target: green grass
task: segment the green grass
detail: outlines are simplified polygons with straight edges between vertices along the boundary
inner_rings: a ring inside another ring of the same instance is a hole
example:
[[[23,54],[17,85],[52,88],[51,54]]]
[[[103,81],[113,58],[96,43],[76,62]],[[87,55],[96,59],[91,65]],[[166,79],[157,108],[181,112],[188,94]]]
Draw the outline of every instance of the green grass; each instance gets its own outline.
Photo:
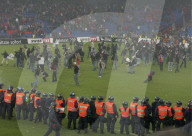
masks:
[[[144,65],[143,63],[139,66],[135,68],[136,74],[128,74],[126,70],[126,66],[121,64],[121,57],[119,56],[118,69],[117,71],[112,71],[112,63],[110,57],[109,59],[107,67],[103,72],[103,77],[98,79],[98,71],[92,71],[92,67],[91,60],[87,58],[87,45],[91,43],[86,43],[84,46],[85,56],[84,61],[80,66],[80,74],[79,78],[80,86],[76,87],[73,78],[73,69],[64,68],[63,63],[63,56],[61,60],[61,65],[58,72],[58,83],[52,83],[51,81],[52,71],[49,71],[49,75],[48,79],[46,83],[43,82],[42,78],[40,78],[38,88],[42,92],[54,92],[55,94],[62,93],[65,99],[66,99],[72,91],[75,92],[78,97],[81,96],[89,97],[93,95],[97,96],[101,95],[106,98],[111,95],[115,97],[115,102],[117,105],[119,107],[123,101],[131,102],[133,97],[137,96],[140,98],[147,96],[150,98],[150,102],[152,102],[155,96],[159,96],[166,100],[171,100],[174,106],[177,100],[182,100],[185,108],[188,101],[192,97],[191,83],[191,63],[187,61],[187,69],[181,69],[180,73],[168,72],[167,69],[167,65],[164,65],[164,71],[160,72],[158,65],[153,66],[151,65]],[[7,136],[11,135],[18,136],[42,136],[47,130],[48,126],[41,123],[35,124],[32,122],[22,120],[17,122],[15,116],[11,121],[5,120],[0,119],[0,123],[2,124],[0,128],[0,136]],[[30,90],[31,88],[30,83],[35,80],[34,74],[28,69],[26,64],[24,69],[18,68],[13,67],[14,61],[9,60],[9,66],[0,66],[0,81],[4,83],[6,88],[10,83],[16,88],[17,86],[21,86],[26,89]],[[66,128],[67,118],[65,118],[63,122],[63,127],[61,131],[61,135],[77,135],[76,131],[68,130]],[[7,50],[9,54],[15,50],[18,50],[20,45],[11,45],[9,46],[0,46],[0,54],[5,50]],[[142,83],[146,78],[148,73],[151,69],[155,70],[155,74],[152,81],[148,84]],[[119,120],[116,123],[116,132],[119,133]],[[91,132],[89,130],[90,135],[96,135]],[[117,53],[120,55],[121,50]],[[0,56],[0,60],[2,60],[2,56]],[[27,46],[32,48],[32,45]],[[48,67],[45,67],[46,72]],[[41,49],[42,51],[42,45],[40,45]],[[111,135],[106,133],[105,135]],[[61,46],[60,51],[62,52]],[[54,49],[51,50],[54,52]]]

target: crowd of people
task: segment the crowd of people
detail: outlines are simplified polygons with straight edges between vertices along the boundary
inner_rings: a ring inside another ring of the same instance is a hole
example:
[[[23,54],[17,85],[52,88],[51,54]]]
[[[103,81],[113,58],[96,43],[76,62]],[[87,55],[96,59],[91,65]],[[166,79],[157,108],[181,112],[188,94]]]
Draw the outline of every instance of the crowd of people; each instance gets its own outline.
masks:
[[[107,0],[103,1],[102,0],[94,1],[83,0],[69,1],[68,0],[64,1],[42,1],[40,2],[36,0],[32,1],[28,0],[21,0],[17,3],[13,3],[8,0],[4,0],[1,5],[0,24],[0,35],[5,38],[10,37],[14,38],[27,37],[44,37],[52,32],[53,30],[63,24],[62,30],[59,31],[61,37],[69,37],[76,33],[77,30],[83,31],[94,32],[91,34],[102,35],[111,35],[115,30],[115,28],[113,31],[109,30],[111,25],[116,28],[116,34],[121,35],[129,31],[135,32],[138,34],[142,33],[143,31],[149,35],[157,33],[159,27],[159,23],[161,22],[160,27],[161,32],[170,28],[173,30],[177,29],[185,25],[185,29],[190,29],[191,25],[187,26],[190,22],[190,0],[186,0],[185,2],[178,0],[177,2],[173,1],[165,2],[165,6],[163,1],[154,0],[140,0],[136,2],[133,0],[122,0],[118,2],[115,0],[111,1]],[[98,18],[94,16],[86,16],[79,18],[78,17],[95,13],[99,12],[103,12],[104,14]],[[108,12],[119,13],[125,12],[124,14],[112,15]],[[76,18],[78,19],[73,21],[67,22],[73,19]],[[50,34],[55,38],[55,33]],[[113,18],[117,18],[114,22]]]
[[[14,93],[13,90],[13,86],[10,85],[4,92],[4,84],[0,83],[0,115],[4,120],[6,116],[6,113],[9,120],[13,117],[13,109],[16,105],[16,116],[17,120],[21,120],[21,111],[23,120],[35,121],[34,123],[42,122],[46,124],[49,117],[49,128],[45,135],[47,136],[54,130],[57,136],[61,135],[60,134],[60,130],[62,125],[62,121],[67,115],[68,121],[67,128],[71,130],[71,123],[73,123],[73,129],[77,129],[77,133],[80,133],[84,129],[84,133],[88,133],[88,124],[90,125],[90,129],[97,134],[98,129],[100,129],[100,133],[104,135],[104,123],[107,123],[107,131],[115,135],[115,125],[120,113],[120,134],[123,134],[125,128],[126,135],[130,135],[129,126],[131,124],[131,132],[140,136],[144,136],[146,134],[151,134],[150,129],[152,123],[152,132],[155,133],[163,129],[170,128],[181,128],[184,126],[182,133],[191,134],[192,108],[192,100],[189,100],[187,107],[182,106],[182,101],[176,101],[176,106],[172,107],[172,101],[166,101],[156,95],[154,102],[150,103],[148,97],[145,97],[139,101],[139,97],[133,97],[133,100],[129,105],[127,101],[123,101],[122,106],[118,108],[114,100],[114,96],[109,96],[107,102],[104,102],[104,97],[98,95],[98,100],[95,96],[91,96],[91,99],[85,98],[82,96],[77,98],[74,92],[71,93],[69,98],[65,99],[63,98],[62,93],[55,97],[53,93],[47,94],[48,93],[43,93],[41,98],[41,92],[33,88],[30,93],[28,90],[24,90],[22,87],[18,87]],[[79,117],[78,126],[76,126],[76,122]],[[68,112],[67,114],[66,109]]]

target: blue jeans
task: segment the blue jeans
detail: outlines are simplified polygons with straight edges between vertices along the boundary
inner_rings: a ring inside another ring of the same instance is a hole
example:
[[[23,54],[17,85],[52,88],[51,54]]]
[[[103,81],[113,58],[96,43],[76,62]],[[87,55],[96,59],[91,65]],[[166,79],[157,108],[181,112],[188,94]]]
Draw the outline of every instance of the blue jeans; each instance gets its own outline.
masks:
[[[78,84],[79,86],[78,77],[78,73],[76,74],[74,74],[74,80],[77,86]]]
[[[98,75],[101,76],[102,76],[103,69],[101,68],[99,68],[99,69],[98,73],[99,71]]]
[[[36,80],[32,83],[32,87],[34,84],[36,89],[38,84],[39,78],[39,76],[37,75],[35,76]]]
[[[93,67],[93,71],[97,70],[96,69],[95,65],[96,61],[92,61]]]

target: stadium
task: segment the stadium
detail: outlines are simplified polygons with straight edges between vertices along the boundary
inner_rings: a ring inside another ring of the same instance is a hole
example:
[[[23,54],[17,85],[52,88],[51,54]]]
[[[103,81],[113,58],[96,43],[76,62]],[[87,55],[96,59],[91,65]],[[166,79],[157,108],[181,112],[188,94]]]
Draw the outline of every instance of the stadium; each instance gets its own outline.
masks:
[[[166,135],[191,136],[192,114],[191,64],[192,59],[191,48],[192,29],[191,20],[191,1],[189,0],[118,0],[48,0],[19,0],[16,2],[12,0],[2,0],[0,7],[0,109],[0,136],[40,136],[44,135],[47,136],[50,130],[56,131],[49,135],[66,135],[72,136],[81,135],[140,135],[158,135],[156,136]],[[72,124],[69,128],[69,122],[76,114],[71,114],[69,100],[73,94],[78,106],[77,108],[76,128]],[[105,114],[99,115],[97,107],[98,103],[101,97],[104,103],[102,111]],[[145,117],[139,117],[138,113],[141,106],[146,107]],[[164,106],[167,110],[165,119],[160,118],[160,109]],[[177,119],[177,115],[178,107],[182,107],[182,119]],[[82,107],[88,105],[86,113],[86,117],[81,116]],[[131,104],[137,98],[137,109],[131,109]],[[126,103],[130,111],[125,113],[121,109]],[[171,102],[172,111],[171,118],[167,107],[169,102]],[[113,111],[111,114],[108,106],[109,102],[113,103]],[[123,114],[126,114],[128,122],[124,122]],[[57,107],[60,100],[63,101],[63,106]],[[57,121],[51,121],[53,115]],[[21,101],[20,100],[20,94],[24,95]],[[125,131],[121,130],[125,124]],[[136,110],[136,116],[132,111]],[[39,101],[34,97],[39,97]],[[102,129],[102,123],[105,125]],[[22,102],[21,106],[18,102]],[[133,119],[135,115],[137,119]],[[34,93],[33,97],[30,96]]]

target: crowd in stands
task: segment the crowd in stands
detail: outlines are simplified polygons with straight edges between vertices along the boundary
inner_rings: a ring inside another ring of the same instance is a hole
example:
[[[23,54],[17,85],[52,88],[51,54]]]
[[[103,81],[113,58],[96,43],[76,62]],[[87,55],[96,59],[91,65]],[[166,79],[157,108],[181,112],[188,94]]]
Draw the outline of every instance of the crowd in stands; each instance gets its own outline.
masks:
[[[150,34],[157,33],[159,30],[162,31],[179,29],[180,27],[185,26],[184,30],[186,30],[187,34],[191,35],[191,26],[187,25],[190,19],[190,2],[191,1],[187,0],[181,4],[181,0],[176,1],[169,1],[169,3],[163,1],[153,0],[142,0],[137,1],[133,0],[123,0],[119,1],[101,0],[94,1],[84,0],[76,0],[72,1],[68,0],[63,1],[59,0],[55,1],[47,0],[40,1],[36,0],[31,1],[29,0],[20,0],[16,3],[9,0],[3,0],[0,6],[0,37],[34,37],[44,37],[52,32],[56,28],[62,25],[58,31],[59,36],[64,37],[86,36],[91,34],[92,36],[97,35],[110,35],[114,33],[120,35],[123,33],[134,32],[138,34],[145,33]],[[102,16],[82,16],[84,15],[93,14],[97,12],[103,12]],[[77,17],[81,17],[74,21],[68,22],[68,21]],[[108,12],[112,12],[116,14],[109,14]],[[117,14],[120,12],[124,12],[124,14]],[[53,33],[51,36],[55,35]]]

